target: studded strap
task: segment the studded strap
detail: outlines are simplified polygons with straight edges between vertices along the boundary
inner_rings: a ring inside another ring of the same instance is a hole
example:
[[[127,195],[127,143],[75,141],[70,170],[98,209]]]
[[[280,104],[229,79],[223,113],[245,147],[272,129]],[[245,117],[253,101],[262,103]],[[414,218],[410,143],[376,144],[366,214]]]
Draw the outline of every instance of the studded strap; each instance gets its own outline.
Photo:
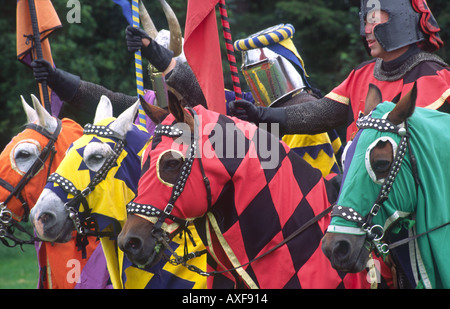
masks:
[[[406,134],[406,130],[404,126],[398,125],[393,124],[393,123],[386,119],[376,118],[372,118],[371,113],[366,116],[363,116],[357,119],[356,124],[359,129],[365,129],[370,128],[375,129],[381,132],[390,132],[400,134],[398,135],[403,136]]]
[[[338,205],[334,205],[331,214],[331,216],[336,216],[344,218],[345,220],[355,222],[362,225],[364,217],[352,208]]]
[[[85,125],[84,128],[83,134],[87,135],[91,135],[93,134],[104,137],[118,137],[116,132],[112,131],[108,126],[94,125],[89,123]]]
[[[155,128],[154,134],[155,136],[159,135],[163,135],[171,137],[178,137],[183,135],[183,131],[181,129],[171,125],[166,125],[158,124]]]
[[[140,214],[145,216],[154,217],[159,217],[164,213],[161,210],[151,205],[146,204],[142,204],[131,201],[131,202],[127,204],[126,209],[127,207],[127,213],[136,214]],[[169,213],[166,213],[167,218],[177,223],[182,224],[186,224],[186,220],[181,219],[174,216]]]
[[[56,183],[67,193],[69,193],[75,196],[76,195],[82,192],[76,188],[72,182],[55,172],[48,177],[47,181]]]

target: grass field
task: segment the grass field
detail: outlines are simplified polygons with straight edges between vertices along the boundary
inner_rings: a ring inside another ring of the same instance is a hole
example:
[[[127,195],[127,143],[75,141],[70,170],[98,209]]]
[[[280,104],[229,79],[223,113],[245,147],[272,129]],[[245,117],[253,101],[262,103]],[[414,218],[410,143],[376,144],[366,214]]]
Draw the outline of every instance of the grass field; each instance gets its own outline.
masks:
[[[0,289],[36,289],[38,280],[38,264],[34,245],[24,245],[22,249],[18,246],[11,248],[5,246],[0,241]]]

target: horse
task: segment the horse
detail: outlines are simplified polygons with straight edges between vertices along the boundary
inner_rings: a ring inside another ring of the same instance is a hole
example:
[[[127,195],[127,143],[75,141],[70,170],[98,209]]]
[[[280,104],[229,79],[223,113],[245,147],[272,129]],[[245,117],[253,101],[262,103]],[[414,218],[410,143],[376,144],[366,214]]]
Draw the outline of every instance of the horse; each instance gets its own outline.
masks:
[[[343,183],[338,200],[332,211],[332,220],[323,241],[323,251],[330,260],[334,268],[344,271],[357,272],[365,265],[369,251],[373,250],[382,257],[390,256],[399,267],[406,278],[406,286],[429,288],[450,288],[450,280],[447,259],[450,249],[447,239],[450,217],[448,164],[450,153],[450,137],[444,133],[450,131],[450,118],[448,114],[415,106],[417,93],[416,84],[396,105],[390,102],[384,102],[376,106],[372,113],[358,119],[357,123],[359,130],[348,149],[345,156]],[[381,101],[380,90],[372,85],[366,99],[376,101],[367,103],[375,105]]]
[[[346,274],[334,270],[320,249],[321,239],[330,219],[328,211],[330,204],[327,194],[326,183],[320,171],[314,168],[292,151],[278,138],[252,124],[208,110],[201,106],[186,109],[173,97],[169,102],[169,112],[142,102],[145,112],[157,125],[153,139],[143,156],[143,172],[138,185],[138,194],[127,206],[128,218],[118,238],[119,246],[130,260],[137,264],[155,264],[161,257],[161,250],[169,240],[187,225],[193,222],[208,252],[208,271],[202,273],[208,275],[208,288],[309,288],[368,287],[364,273]]]
[[[106,267],[101,246],[99,242],[92,238],[90,245],[86,247],[85,251],[79,250],[79,241],[74,233],[66,244],[52,244],[40,241],[32,235],[26,240],[18,238],[13,231],[26,231],[20,223],[28,221],[28,213],[35,204],[40,193],[44,188],[48,175],[56,170],[70,144],[82,134],[82,128],[73,120],[66,118],[61,120],[53,117],[45,110],[35,96],[31,95],[34,108],[30,107],[21,95],[22,105],[26,114],[27,122],[25,129],[13,138],[0,155],[0,202],[0,238],[4,245],[11,247],[16,245],[35,244],[38,259],[39,269],[38,288],[98,288],[107,286],[107,278],[102,277],[102,270],[107,275]],[[72,278],[69,273],[74,268],[70,263],[75,260],[79,261],[77,265],[80,275],[76,278]],[[98,277],[91,276],[95,267]],[[85,277],[92,278],[85,281]]]
[[[63,242],[68,238],[74,228],[81,234],[92,232],[99,236],[104,249],[111,280],[114,288],[203,288],[206,284],[206,279],[180,266],[175,266],[168,262],[141,269],[131,264],[117,247],[116,238],[127,217],[125,206],[134,197],[141,172],[141,154],[148,144],[150,137],[146,129],[133,123],[139,104],[139,100],[116,118],[112,118],[112,104],[106,96],[101,96],[93,123],[85,126],[83,136],[74,142],[56,171],[49,178],[46,186],[30,215],[35,231],[40,237],[49,241]],[[185,250],[179,244],[182,238],[176,238],[170,245],[171,250],[178,252]],[[206,260],[203,256],[192,260],[201,267]]]

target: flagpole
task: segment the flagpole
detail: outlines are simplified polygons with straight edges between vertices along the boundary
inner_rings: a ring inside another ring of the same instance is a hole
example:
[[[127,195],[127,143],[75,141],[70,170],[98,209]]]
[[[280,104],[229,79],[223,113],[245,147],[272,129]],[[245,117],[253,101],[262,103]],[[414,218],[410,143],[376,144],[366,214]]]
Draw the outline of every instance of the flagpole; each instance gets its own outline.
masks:
[[[41,44],[40,35],[37,17],[35,4],[34,0],[28,0],[29,8],[34,39],[34,43],[36,55],[37,60],[43,59],[43,56]],[[41,82],[41,91],[44,101],[44,106],[47,111],[51,114],[51,107],[48,92],[47,81],[45,80]]]
[[[232,39],[230,27],[228,20],[227,10],[226,9],[225,0],[219,0],[219,10],[220,12],[223,31],[224,38],[227,50],[227,56],[230,67],[232,77],[233,87],[235,94],[235,99],[238,100],[242,99],[242,94],[236,61]]]
[[[142,61],[141,50],[135,51],[135,62],[136,78],[137,92],[138,96],[144,96],[144,85],[143,76]],[[140,23],[139,9],[139,5],[138,0],[132,0],[132,19],[133,23],[132,26],[138,28]],[[140,125],[146,126],[146,120],[145,113],[142,106],[139,104],[138,113],[138,117]]]

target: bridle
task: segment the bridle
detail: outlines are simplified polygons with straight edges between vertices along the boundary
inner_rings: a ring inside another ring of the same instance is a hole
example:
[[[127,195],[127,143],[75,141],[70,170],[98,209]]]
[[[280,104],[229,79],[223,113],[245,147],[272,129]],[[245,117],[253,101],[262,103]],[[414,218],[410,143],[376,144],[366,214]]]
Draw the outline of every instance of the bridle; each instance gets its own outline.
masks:
[[[58,184],[62,190],[74,196],[63,205],[69,214],[69,218],[71,219],[78,234],[84,238],[80,242],[85,243],[87,236],[110,237],[114,236],[112,232],[107,232],[99,231],[96,223],[90,215],[91,211],[86,198],[95,188],[100,182],[104,180],[111,169],[114,165],[125,147],[126,141],[124,136],[120,136],[109,128],[108,126],[86,124],[83,133],[85,135],[96,135],[117,140],[113,149],[112,154],[105,161],[100,169],[95,174],[88,185],[82,190],[77,189],[75,185],[71,181],[55,172],[48,177],[48,182],[53,182]],[[84,210],[81,214],[79,210],[80,204],[83,205]]]
[[[382,226],[373,224],[373,220],[383,205],[386,201],[391,190],[396,177],[400,170],[401,165],[408,151],[411,163],[416,186],[416,193],[420,182],[418,175],[416,159],[412,151],[410,144],[410,133],[407,119],[402,125],[396,125],[385,119],[374,118],[370,115],[360,117],[357,121],[356,124],[359,129],[365,129],[369,128],[377,130],[381,132],[389,132],[397,134],[401,137],[396,153],[387,176],[382,185],[378,195],[367,216],[363,216],[352,208],[338,205],[334,206],[331,215],[341,217],[348,221],[356,222],[365,233],[367,242],[371,249],[375,249],[377,253],[385,255],[392,249],[398,246],[414,239],[422,235],[417,235],[390,245],[381,242],[385,232]]]
[[[31,129],[36,131],[48,139],[48,142],[41,152],[38,158],[33,163],[29,169],[22,177],[15,187],[0,177],[0,186],[11,192],[4,201],[0,203],[0,239],[7,247],[15,247],[16,245],[33,244],[40,240],[30,233],[13,218],[13,214],[7,207],[8,202],[15,196],[22,204],[24,211],[23,220],[25,223],[28,219],[30,208],[27,202],[23,196],[22,191],[27,184],[41,169],[49,157],[50,157],[47,174],[47,178],[50,173],[54,157],[56,153],[55,144],[58,137],[61,131],[62,124],[60,119],[55,118],[57,121],[57,126],[53,134],[51,133],[43,127],[33,123],[30,123],[25,126],[25,129]],[[31,237],[27,240],[23,240],[14,236],[14,229],[17,229]],[[14,243],[10,244],[7,239],[8,239]]]
[[[169,244],[170,240],[170,236],[162,227],[167,218],[180,225],[172,234],[176,234],[183,231],[188,235],[194,246],[196,246],[191,232],[188,228],[190,221],[173,216],[171,213],[178,198],[182,193],[189,175],[190,175],[193,163],[197,153],[199,145],[198,141],[199,137],[198,128],[199,127],[197,114],[194,109],[187,107],[189,111],[194,117],[194,131],[191,135],[189,151],[184,161],[177,179],[172,189],[171,197],[164,210],[162,211],[152,205],[136,203],[134,200],[127,204],[127,213],[148,216],[153,216],[158,218],[152,229],[151,234],[157,241],[155,248],[158,254],[160,246],[170,250],[173,255],[175,252],[171,248]],[[166,136],[174,138],[182,136],[184,134],[183,130],[170,125],[166,125],[158,124],[155,129],[153,137]],[[200,156],[199,157],[199,164],[201,169],[203,181],[206,188],[207,194],[208,210],[211,206],[211,191],[209,179],[206,176]],[[172,264],[180,263],[186,266],[185,262],[189,259],[200,255],[207,252],[206,251],[190,253],[186,252],[187,248],[185,245],[185,257],[176,256],[175,261],[171,260]],[[201,274],[205,272],[190,264],[188,268]]]
[[[192,235],[189,229],[187,228],[190,222],[186,220],[173,216],[171,213],[178,198],[183,190],[192,167],[193,162],[196,156],[199,145],[198,120],[197,114],[194,109],[187,107],[195,119],[194,132],[191,136],[190,146],[188,155],[182,166],[176,182],[172,190],[171,198],[163,211],[149,204],[142,204],[134,202],[134,200],[127,204],[127,213],[139,215],[156,217],[158,218],[152,229],[151,234],[156,240],[155,250],[163,246],[171,252],[176,258],[168,261],[175,265],[181,264],[190,270],[204,276],[211,276],[233,271],[239,268],[242,268],[264,257],[273,252],[297,236],[326,215],[333,209],[331,205],[319,214],[312,218],[282,241],[263,254],[246,263],[226,270],[206,272],[193,265],[186,264],[186,261],[208,252],[206,251],[187,253],[187,246],[185,246],[184,256],[179,257],[169,245],[170,238],[167,232],[163,230],[162,226],[165,220],[169,219],[180,225],[173,234],[183,231],[190,237],[191,242],[195,245]],[[158,124],[155,129],[154,137],[160,136],[179,137],[183,135],[183,131],[170,125],[164,125]],[[207,194],[208,209],[210,209],[212,203],[210,182],[205,173],[201,158],[199,155],[198,160]]]

